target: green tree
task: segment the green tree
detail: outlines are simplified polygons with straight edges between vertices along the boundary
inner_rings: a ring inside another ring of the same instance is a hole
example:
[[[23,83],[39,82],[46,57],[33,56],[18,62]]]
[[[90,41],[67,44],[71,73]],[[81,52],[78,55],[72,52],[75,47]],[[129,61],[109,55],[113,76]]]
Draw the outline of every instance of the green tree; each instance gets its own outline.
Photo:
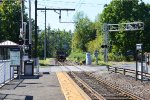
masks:
[[[91,22],[88,17],[83,15],[84,14],[80,12],[78,13],[77,14],[75,20],[76,22],[75,27],[76,27],[73,35],[72,44],[72,49],[73,53],[75,51],[83,51],[83,52],[87,51],[87,49],[86,44],[90,41],[96,38],[96,31],[94,23]]]
[[[10,40],[18,43],[19,42],[19,38],[21,23],[21,11],[20,4],[20,0],[3,0],[2,4],[0,6],[0,13],[1,17],[0,15],[1,21],[1,32],[2,40]],[[27,17],[28,16],[24,15],[24,20],[27,21]]]
[[[46,39],[47,37],[46,41],[47,39],[47,51],[46,49],[47,53],[47,57],[54,57],[56,56],[56,52],[58,51],[62,51],[67,53],[69,55],[71,51],[71,43],[72,35],[71,31],[68,32],[64,30],[62,31],[58,29],[59,30],[50,30],[50,27],[48,28],[49,30],[46,34],[47,34]],[[45,31],[41,31],[43,32],[40,32],[39,36],[38,39],[39,37],[38,48],[38,53],[39,57],[43,58],[44,54],[44,39]]]
[[[110,41],[113,45],[113,47],[112,52],[117,53],[125,54],[127,50],[135,50],[135,47],[136,43],[143,43],[145,47],[145,50],[148,51],[150,50],[150,44],[149,46],[150,40],[150,29],[150,21],[149,23],[150,17],[150,12],[149,14],[150,9],[150,5],[138,0],[114,0],[103,10],[102,14],[99,15],[100,22],[103,23],[113,23],[111,24],[119,23],[130,22],[141,21],[145,23],[145,27],[144,31],[140,31],[124,32],[113,32],[109,33],[109,37]]]

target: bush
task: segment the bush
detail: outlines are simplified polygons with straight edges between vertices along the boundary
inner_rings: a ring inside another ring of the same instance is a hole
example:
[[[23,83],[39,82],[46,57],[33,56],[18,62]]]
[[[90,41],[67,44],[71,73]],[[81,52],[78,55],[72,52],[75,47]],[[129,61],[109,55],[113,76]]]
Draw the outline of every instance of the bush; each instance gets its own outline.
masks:
[[[98,55],[98,61],[103,61],[104,59],[104,54],[103,56],[100,52]],[[96,62],[96,58],[94,54],[91,54],[91,56],[92,62]]]
[[[46,66],[50,65],[50,58],[45,59],[47,60],[39,60],[39,64],[42,66]]]
[[[78,52],[73,52],[69,55],[68,59],[76,62],[84,61],[86,58],[86,53]]]
[[[122,55],[117,55],[113,53],[109,53],[108,58],[108,60],[113,61],[125,61],[126,59],[126,57]]]

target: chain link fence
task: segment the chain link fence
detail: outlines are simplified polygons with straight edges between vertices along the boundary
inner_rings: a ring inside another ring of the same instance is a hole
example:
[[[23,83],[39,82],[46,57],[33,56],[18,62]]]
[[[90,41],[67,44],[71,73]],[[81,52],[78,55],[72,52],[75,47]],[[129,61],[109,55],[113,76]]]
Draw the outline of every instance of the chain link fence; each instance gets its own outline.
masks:
[[[0,60],[0,85],[2,85],[11,80],[14,78],[14,68],[12,67],[10,67],[10,61],[8,60]]]

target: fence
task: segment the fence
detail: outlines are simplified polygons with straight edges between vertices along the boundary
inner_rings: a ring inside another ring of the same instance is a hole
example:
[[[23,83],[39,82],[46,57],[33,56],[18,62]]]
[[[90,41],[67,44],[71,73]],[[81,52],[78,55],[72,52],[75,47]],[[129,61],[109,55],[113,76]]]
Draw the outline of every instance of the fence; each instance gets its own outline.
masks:
[[[9,81],[14,78],[14,68],[12,67],[10,67],[10,60],[0,60],[0,85],[4,84],[8,81]]]
[[[107,66],[109,72],[110,71],[116,73],[118,73],[126,75],[128,74],[129,76],[129,73],[134,75],[135,77],[136,75],[136,70],[127,69],[123,68],[115,67]],[[143,75],[145,78],[150,79],[150,74],[145,72],[141,73],[141,71],[137,71],[137,75]]]

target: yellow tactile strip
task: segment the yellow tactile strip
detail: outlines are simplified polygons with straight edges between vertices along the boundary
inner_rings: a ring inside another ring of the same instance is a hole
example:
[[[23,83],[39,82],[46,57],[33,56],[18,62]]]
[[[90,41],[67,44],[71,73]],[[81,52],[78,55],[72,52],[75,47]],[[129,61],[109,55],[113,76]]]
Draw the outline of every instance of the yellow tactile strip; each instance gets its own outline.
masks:
[[[66,74],[68,73],[62,72],[58,72],[57,75],[59,82],[61,86],[61,88],[63,92],[66,99],[67,100],[92,100],[83,92],[84,91],[80,89],[78,85],[77,86],[75,82],[74,84],[74,81]]]

